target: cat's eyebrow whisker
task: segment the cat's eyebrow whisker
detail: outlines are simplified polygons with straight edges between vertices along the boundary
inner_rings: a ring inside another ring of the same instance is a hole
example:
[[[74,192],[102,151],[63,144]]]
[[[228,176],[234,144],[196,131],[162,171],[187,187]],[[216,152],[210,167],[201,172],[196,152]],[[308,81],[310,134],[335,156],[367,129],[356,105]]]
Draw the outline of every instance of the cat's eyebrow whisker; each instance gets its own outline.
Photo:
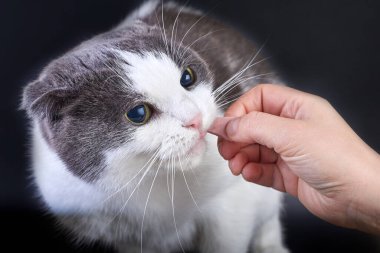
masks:
[[[212,50],[218,49],[218,47],[213,47],[209,46],[206,44],[202,46],[206,49],[201,50],[197,50],[197,53],[201,53]],[[186,62],[193,56],[190,54],[184,58],[180,59],[183,64],[191,65],[193,63],[189,62]],[[197,64],[199,63],[194,63]]]
[[[174,53],[178,50],[174,51],[173,44],[174,30],[176,31],[175,34],[174,42],[176,41],[178,26],[176,26],[177,22],[179,19],[179,17],[185,7],[186,7],[190,0],[187,0],[186,2],[181,8],[177,14],[177,15],[174,22],[172,27],[171,42],[171,52],[174,54],[172,55],[177,57],[176,53]]]
[[[167,42],[165,28],[163,24],[163,26],[161,25],[165,22],[163,22],[163,0],[161,0],[161,1],[162,23],[159,21],[158,15],[157,17],[157,13],[155,10],[155,15],[157,23],[159,24],[159,27],[161,35],[162,42],[164,43],[167,55],[168,54],[169,54],[168,44]]]
[[[192,46],[196,43],[210,35],[217,32],[222,31],[223,31],[223,29],[219,29],[217,30],[211,31],[201,36],[195,40],[190,44],[186,46],[179,57],[181,59],[191,47]]]
[[[216,2],[213,7],[212,7],[199,18],[193,23],[183,36],[179,44],[179,45],[183,45],[182,44],[185,38],[188,34],[197,24],[198,23],[208,15],[216,8],[219,3],[217,2]]]
[[[162,22],[163,30],[165,41],[167,53],[168,54],[170,53],[168,43],[166,32],[164,18],[164,7],[163,0],[161,0],[161,18]]]
[[[179,45],[183,45],[182,44],[184,40],[188,34],[193,28],[195,26],[204,18],[208,15],[211,10],[210,11],[204,14],[194,22],[186,32],[182,38],[179,44]]]
[[[165,157],[164,155],[162,159],[161,159],[155,174],[153,178],[152,183],[149,190],[143,213],[142,223],[141,224],[140,241],[140,247],[141,253],[142,253],[143,247],[143,231],[145,216],[149,200],[153,187],[159,171],[161,167],[163,160]]]

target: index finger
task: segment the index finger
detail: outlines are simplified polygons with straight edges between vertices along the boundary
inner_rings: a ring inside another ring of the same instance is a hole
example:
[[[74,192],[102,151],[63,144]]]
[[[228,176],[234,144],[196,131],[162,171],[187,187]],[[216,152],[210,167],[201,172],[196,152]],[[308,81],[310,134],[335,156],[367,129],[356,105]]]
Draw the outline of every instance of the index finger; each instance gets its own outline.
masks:
[[[295,109],[297,104],[299,105],[304,96],[309,94],[291,88],[280,85],[263,84],[256,86],[244,94],[228,108],[224,115],[227,117],[239,117],[249,113],[253,111],[258,111],[280,116],[291,118],[294,118],[297,111],[293,109]]]

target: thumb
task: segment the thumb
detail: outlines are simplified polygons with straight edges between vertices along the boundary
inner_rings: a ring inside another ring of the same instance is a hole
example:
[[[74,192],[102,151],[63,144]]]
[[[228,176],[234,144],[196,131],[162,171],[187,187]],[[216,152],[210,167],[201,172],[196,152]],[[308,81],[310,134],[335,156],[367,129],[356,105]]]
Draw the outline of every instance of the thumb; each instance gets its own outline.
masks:
[[[279,151],[292,140],[302,133],[300,121],[292,119],[277,116],[261,112],[255,111],[240,117],[232,118],[225,124],[224,138],[230,141],[244,143],[257,143]]]

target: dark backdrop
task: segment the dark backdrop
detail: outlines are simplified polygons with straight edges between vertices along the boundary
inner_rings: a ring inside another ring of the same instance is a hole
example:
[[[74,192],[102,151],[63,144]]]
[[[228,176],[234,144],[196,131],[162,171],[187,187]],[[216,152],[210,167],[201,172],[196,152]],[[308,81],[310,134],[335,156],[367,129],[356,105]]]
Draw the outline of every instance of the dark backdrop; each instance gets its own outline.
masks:
[[[234,25],[260,42],[267,40],[266,49],[282,75],[289,85],[327,98],[337,109],[360,136],[379,153],[380,148],[379,117],[380,82],[379,78],[380,56],[380,7],[376,0],[323,1],[319,0],[307,1],[264,0],[246,1],[241,0],[227,1],[212,1],[190,0],[190,4],[198,6],[205,10],[212,10],[213,14]],[[27,246],[29,251],[36,250],[43,252],[105,252],[105,248],[99,247],[72,246],[69,238],[55,228],[53,219],[41,212],[28,176],[27,125],[24,113],[17,110],[23,85],[35,78],[42,67],[52,59],[83,40],[108,29],[124,18],[125,14],[138,5],[139,1],[117,0],[67,0],[63,1],[39,0],[2,0],[0,6],[0,137],[0,248],[14,247],[12,252]],[[283,219],[285,227],[286,242],[293,252],[377,252],[375,238],[362,233],[334,227],[312,216],[295,199],[287,198]]]

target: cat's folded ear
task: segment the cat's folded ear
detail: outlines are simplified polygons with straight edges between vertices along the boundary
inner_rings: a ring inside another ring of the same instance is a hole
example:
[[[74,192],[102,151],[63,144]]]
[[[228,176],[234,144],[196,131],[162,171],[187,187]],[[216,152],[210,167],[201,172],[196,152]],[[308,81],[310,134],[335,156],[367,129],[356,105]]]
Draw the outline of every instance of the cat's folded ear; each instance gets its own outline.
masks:
[[[61,112],[64,107],[73,101],[76,97],[75,92],[71,89],[64,87],[55,87],[44,81],[37,80],[29,84],[24,88],[21,109],[26,110],[29,117],[42,119],[45,118],[52,121],[57,120],[61,117]]]

